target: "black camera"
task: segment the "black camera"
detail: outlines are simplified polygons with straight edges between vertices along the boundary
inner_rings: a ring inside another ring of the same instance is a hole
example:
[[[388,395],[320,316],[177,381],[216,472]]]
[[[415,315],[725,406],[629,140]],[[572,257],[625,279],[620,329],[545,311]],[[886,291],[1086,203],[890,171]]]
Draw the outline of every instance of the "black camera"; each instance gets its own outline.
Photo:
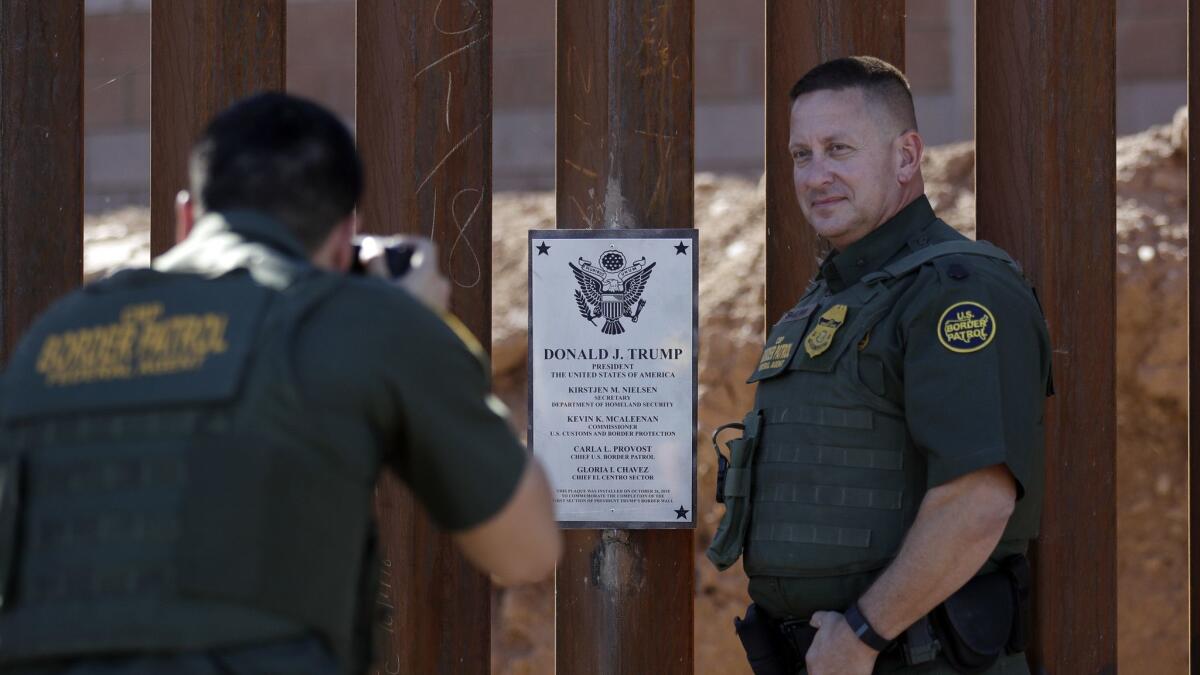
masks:
[[[353,259],[349,274],[358,275],[368,275],[367,262],[377,257],[381,258],[386,270],[388,278],[397,279],[406,275],[412,268],[414,255],[417,250],[417,242],[414,238],[399,236],[385,237],[365,235],[357,235],[352,242]]]

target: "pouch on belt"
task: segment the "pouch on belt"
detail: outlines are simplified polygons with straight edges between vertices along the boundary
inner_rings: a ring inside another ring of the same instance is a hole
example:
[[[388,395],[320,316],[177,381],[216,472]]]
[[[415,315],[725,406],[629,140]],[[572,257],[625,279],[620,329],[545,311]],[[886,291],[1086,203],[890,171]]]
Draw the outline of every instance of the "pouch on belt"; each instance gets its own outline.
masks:
[[[714,433],[714,448],[718,455],[719,463],[725,465],[724,478],[718,471],[718,501],[723,501],[726,509],[714,538],[706,554],[719,570],[724,570],[731,566],[741,555],[750,518],[751,482],[753,459],[761,429],[762,419],[761,412],[755,409],[743,419],[743,437],[726,442],[730,457],[726,460],[717,448]]]
[[[942,646],[942,654],[959,673],[981,673],[991,667],[1005,652],[1014,622],[1015,603],[1012,584],[1008,576],[1002,572],[976,576],[936,608],[932,614],[933,624]]]

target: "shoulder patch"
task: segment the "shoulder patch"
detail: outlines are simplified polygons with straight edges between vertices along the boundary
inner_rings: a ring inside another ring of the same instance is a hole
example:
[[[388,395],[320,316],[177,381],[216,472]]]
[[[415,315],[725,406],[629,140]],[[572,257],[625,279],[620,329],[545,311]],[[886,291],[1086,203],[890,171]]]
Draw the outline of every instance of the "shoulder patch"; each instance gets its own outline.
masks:
[[[972,353],[985,348],[995,337],[997,327],[994,315],[982,304],[972,301],[954,303],[944,311],[939,319],[937,329],[938,339],[945,348],[955,353]]]

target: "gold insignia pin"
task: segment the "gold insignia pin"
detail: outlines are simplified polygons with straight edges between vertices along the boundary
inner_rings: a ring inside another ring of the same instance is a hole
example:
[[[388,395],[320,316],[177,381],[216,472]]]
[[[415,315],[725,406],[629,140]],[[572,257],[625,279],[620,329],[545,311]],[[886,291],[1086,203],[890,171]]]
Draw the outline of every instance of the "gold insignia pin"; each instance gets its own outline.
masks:
[[[859,342],[857,346],[858,351],[864,351],[869,344],[871,335],[869,330]]]
[[[810,358],[814,358],[825,352],[829,348],[838,329],[844,324],[847,312],[847,306],[843,304],[838,304],[825,311],[818,320],[816,325],[810,332],[804,341],[805,349]]]

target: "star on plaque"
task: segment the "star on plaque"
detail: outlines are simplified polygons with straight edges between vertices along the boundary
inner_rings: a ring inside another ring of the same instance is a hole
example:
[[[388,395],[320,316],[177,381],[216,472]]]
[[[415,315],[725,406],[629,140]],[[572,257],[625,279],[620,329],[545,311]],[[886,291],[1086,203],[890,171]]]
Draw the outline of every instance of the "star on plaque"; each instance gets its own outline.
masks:
[[[677,255],[683,254],[687,253],[688,246],[681,241],[680,243],[674,247]]]
[[[550,246],[543,242],[536,247],[538,251],[538,255],[548,255],[549,250]]]
[[[686,519],[689,512],[690,511],[682,506],[674,511],[678,519]]]

